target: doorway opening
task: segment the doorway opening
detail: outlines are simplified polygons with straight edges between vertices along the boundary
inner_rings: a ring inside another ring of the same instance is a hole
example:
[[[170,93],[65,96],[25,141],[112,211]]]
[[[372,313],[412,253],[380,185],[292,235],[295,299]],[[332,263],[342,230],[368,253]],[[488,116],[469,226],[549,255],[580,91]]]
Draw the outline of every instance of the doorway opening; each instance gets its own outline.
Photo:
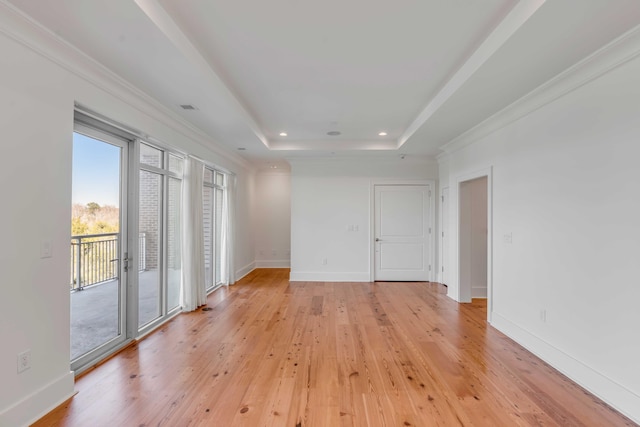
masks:
[[[486,307],[487,319],[491,321],[492,303],[492,251],[491,230],[492,218],[491,173],[488,169],[458,180],[458,234],[458,289],[460,302],[471,302],[481,307]]]
[[[487,222],[487,176],[463,182],[460,186],[460,201],[459,254],[460,286],[471,288],[471,298],[487,298],[487,233],[488,229]]]

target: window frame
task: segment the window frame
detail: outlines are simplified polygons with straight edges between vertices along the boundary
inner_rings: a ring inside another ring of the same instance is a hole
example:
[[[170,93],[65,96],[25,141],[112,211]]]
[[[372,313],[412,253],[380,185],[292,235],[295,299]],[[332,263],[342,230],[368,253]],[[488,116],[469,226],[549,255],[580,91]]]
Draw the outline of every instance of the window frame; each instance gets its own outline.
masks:
[[[226,202],[228,188],[229,174],[219,168],[207,165],[204,168],[203,185],[203,222],[206,220],[204,215],[206,199],[204,195],[204,191],[208,188],[212,189],[212,196],[210,202],[212,229],[210,241],[208,243],[211,249],[208,259],[205,259],[205,265],[208,262],[212,269],[209,275],[205,268],[205,289],[208,294],[225,284],[225,279],[219,270],[222,270],[222,254],[224,251],[224,242],[220,241],[219,248],[219,252],[216,239],[222,239],[222,229],[224,226],[223,219],[225,214],[224,209],[228,209]],[[217,191],[222,191],[220,214],[222,218],[216,218],[217,207],[216,196]],[[216,225],[218,220],[221,222],[220,233],[216,232]],[[206,175],[207,171],[211,172],[211,180],[207,182]],[[221,280],[215,280],[219,272]],[[218,184],[218,177],[221,177],[222,183]],[[206,234],[203,238],[207,244]],[[203,228],[206,229],[206,224],[203,223]],[[216,268],[220,264],[220,269]]]
[[[178,151],[139,137],[136,141],[137,148],[136,152],[137,160],[137,179],[142,171],[159,175],[161,179],[160,223],[158,240],[160,244],[158,250],[158,271],[161,290],[160,295],[160,315],[141,326],[137,320],[136,325],[139,337],[153,330],[158,326],[181,312],[182,306],[179,302],[176,307],[170,308],[168,298],[169,289],[168,274],[168,251],[169,197],[169,182],[171,178],[178,180],[182,186],[186,156]],[[161,167],[150,165],[142,162],[140,153],[143,145],[161,151]],[[171,156],[182,160],[182,174],[170,170],[170,160]],[[140,232],[139,215],[140,205],[139,182],[137,188],[138,232]],[[178,210],[180,218],[180,236],[182,233],[182,220],[181,203],[178,203]],[[182,242],[179,238],[180,255],[182,250]],[[139,299],[139,282],[137,291]],[[180,197],[182,198],[182,187]]]

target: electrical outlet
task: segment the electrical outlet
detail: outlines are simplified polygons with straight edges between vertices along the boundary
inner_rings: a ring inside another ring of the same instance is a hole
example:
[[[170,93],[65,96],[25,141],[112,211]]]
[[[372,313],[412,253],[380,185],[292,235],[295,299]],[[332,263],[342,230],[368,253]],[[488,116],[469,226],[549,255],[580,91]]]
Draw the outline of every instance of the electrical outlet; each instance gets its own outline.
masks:
[[[322,265],[327,265],[328,261],[327,258],[323,258],[322,263]]]
[[[31,368],[31,350],[27,350],[23,352],[18,354],[17,359],[17,372],[20,373],[24,372],[26,370]]]
[[[512,244],[513,242],[513,235],[510,231],[509,233],[504,234],[504,242],[508,244]]]

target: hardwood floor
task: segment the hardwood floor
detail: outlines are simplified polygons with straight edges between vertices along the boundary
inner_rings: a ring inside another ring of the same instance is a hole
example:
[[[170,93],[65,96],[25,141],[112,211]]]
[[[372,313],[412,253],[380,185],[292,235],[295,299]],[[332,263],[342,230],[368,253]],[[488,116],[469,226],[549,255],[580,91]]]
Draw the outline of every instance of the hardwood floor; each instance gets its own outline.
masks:
[[[494,329],[486,326],[486,302],[477,299],[471,304],[458,304],[447,298],[444,286],[433,283],[330,283],[288,282],[288,269],[263,270],[256,270],[234,286],[218,290],[208,297],[209,312],[201,310],[181,315],[134,346],[128,348],[77,380],[78,394],[34,425],[39,426],[459,426],[609,426],[636,425]]]

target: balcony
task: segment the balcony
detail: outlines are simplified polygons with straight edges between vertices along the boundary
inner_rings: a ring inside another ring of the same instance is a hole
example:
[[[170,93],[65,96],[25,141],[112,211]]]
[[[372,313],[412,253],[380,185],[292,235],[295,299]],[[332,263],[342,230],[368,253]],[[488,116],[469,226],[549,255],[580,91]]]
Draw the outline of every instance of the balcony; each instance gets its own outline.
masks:
[[[99,234],[71,236],[71,290],[82,290],[87,287],[115,280],[119,273],[118,265],[120,257],[118,252],[119,244],[119,233],[105,233]],[[146,271],[146,233],[139,233],[139,271]]]
[[[118,247],[118,233],[71,236],[71,275],[70,279],[71,301],[71,360],[118,336],[118,318],[120,299],[118,288],[119,260]],[[140,257],[140,267],[138,273],[139,299],[139,318],[144,319],[155,319],[159,308],[158,293],[158,268],[146,269],[146,233],[140,233],[139,239]]]

